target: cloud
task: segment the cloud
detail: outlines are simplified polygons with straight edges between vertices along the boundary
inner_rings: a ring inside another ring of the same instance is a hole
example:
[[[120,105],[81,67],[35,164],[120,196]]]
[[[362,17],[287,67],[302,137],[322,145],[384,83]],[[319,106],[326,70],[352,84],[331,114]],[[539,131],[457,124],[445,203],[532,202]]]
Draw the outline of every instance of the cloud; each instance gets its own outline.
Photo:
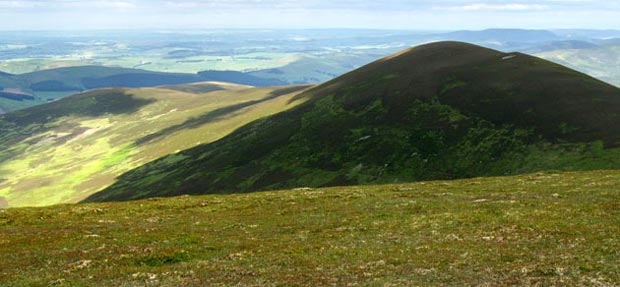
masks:
[[[293,28],[384,28],[429,30],[476,29],[503,27],[542,28],[597,28],[606,29],[620,28],[620,1],[614,0],[380,0],[201,0],[0,0],[0,29],[34,29],[62,27],[68,29],[178,28]]]
[[[0,9],[18,9],[31,8],[35,7],[38,3],[39,2],[27,1],[0,1]]]
[[[166,7],[173,8],[193,8],[200,7],[200,3],[194,2],[187,2],[171,1],[167,1],[164,3]]]
[[[438,10],[466,11],[528,11],[545,10],[551,8],[547,5],[533,4],[493,4],[479,3],[477,4],[471,4],[459,6],[435,7],[434,8]]]
[[[90,1],[68,0],[42,0],[34,1],[36,0],[22,1],[10,1],[0,0],[0,9],[28,9],[32,10],[55,9],[66,9],[87,8],[130,9],[138,7],[135,3],[126,1]]]
[[[136,4],[128,2],[116,1],[97,1],[93,3],[97,7],[109,8],[120,9],[127,9],[136,8],[137,6]]]

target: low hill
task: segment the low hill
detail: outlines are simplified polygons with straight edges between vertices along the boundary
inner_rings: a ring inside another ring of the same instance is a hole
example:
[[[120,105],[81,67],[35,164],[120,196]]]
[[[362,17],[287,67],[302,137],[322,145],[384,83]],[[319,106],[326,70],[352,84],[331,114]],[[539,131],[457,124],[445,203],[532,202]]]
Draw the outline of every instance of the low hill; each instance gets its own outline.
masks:
[[[580,71],[596,77],[609,83],[620,86],[620,42],[617,38],[614,44],[614,40],[609,40],[596,47],[584,48],[578,49],[570,48],[547,51],[536,54],[536,56],[555,62]]]
[[[113,182],[115,177],[133,168],[160,157],[204,143],[209,143],[252,121],[297,105],[304,101],[293,101],[293,97],[308,86],[257,88],[223,83],[211,82],[186,85],[136,89],[116,88],[94,90],[68,97],[51,103],[0,115],[0,200],[11,206],[36,206],[79,201]]]
[[[43,208],[14,208],[0,211],[0,286],[340,286],[617,286],[620,281],[620,191],[620,174],[617,170],[573,173],[540,173],[511,177],[425,182],[409,184],[290,190],[234,195],[215,195],[144,200],[139,202],[62,205]]]
[[[316,187],[449,179],[514,174],[551,169],[572,170],[617,168],[620,164],[620,125],[620,89],[565,67],[534,57],[518,53],[504,53],[460,42],[440,42],[416,47],[382,59],[303,93],[295,98],[308,100],[297,107],[249,124],[215,143],[199,146],[149,163],[121,176],[114,185],[90,197],[86,201],[111,201],[186,194],[231,193],[298,187]]]
[[[20,97],[8,95],[0,98],[0,108],[6,111],[12,111],[46,103],[52,101],[87,90],[99,88],[114,87],[135,88],[168,85],[176,85],[199,82],[212,81],[225,82],[255,86],[269,86],[284,85],[285,83],[277,80],[255,77],[245,73],[220,71],[203,72],[196,74],[168,73],[125,68],[97,66],[78,66],[39,71],[20,75],[0,74],[0,89],[5,88],[16,90],[22,93],[31,94],[32,98],[24,99]]]
[[[533,54],[561,50],[576,50],[593,49],[598,47],[598,45],[591,42],[586,41],[572,40],[566,40],[562,41],[555,41],[538,45],[530,48],[524,49],[524,52],[528,54]]]
[[[7,88],[32,95],[32,98],[23,100],[5,97],[0,99],[0,107],[7,111],[12,111],[39,105],[90,89],[105,87],[146,87],[197,82],[204,81],[197,75],[154,72],[133,69],[97,66],[78,66],[39,71],[20,75],[12,75],[6,74],[0,75],[0,87]]]

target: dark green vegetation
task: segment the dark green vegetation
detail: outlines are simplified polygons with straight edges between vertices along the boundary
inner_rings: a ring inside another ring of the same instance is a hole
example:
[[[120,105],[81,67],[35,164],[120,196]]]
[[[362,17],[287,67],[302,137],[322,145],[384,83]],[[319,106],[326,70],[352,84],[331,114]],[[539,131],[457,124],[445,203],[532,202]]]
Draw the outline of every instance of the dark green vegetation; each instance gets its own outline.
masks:
[[[229,193],[300,187],[315,187],[385,183],[517,174],[545,170],[579,170],[612,169],[620,167],[620,89],[559,65],[537,58],[518,53],[508,54],[458,42],[441,42],[417,47],[383,59],[305,92],[295,98],[308,100],[297,107],[255,122],[214,143],[200,146],[168,156],[140,167],[120,177],[114,185],[90,197],[85,201],[110,201],[185,194]]]
[[[117,88],[94,90],[74,95],[51,103],[0,115],[0,207],[36,206],[79,201],[114,182],[115,177],[145,163],[172,153],[216,140],[250,122],[295,106],[304,101],[294,101],[293,97],[309,86],[254,88],[232,84],[208,82],[185,85],[135,89]]]
[[[137,202],[67,205],[49,207],[0,210],[0,286],[369,286],[617,286],[620,281],[620,175],[617,170],[569,173],[540,173],[521,176],[374,186],[294,190],[235,195],[215,195],[146,200]]]
[[[0,108],[7,112],[42,104],[68,96],[85,90],[109,87],[126,87],[130,88],[149,87],[165,85],[175,85],[198,82],[211,81],[217,81],[235,83],[256,86],[268,86],[283,85],[283,82],[255,77],[238,72],[207,72],[195,74],[167,73],[124,68],[117,68],[97,66],[81,66],[47,70],[18,75],[0,74]],[[16,91],[3,91],[3,88]]]

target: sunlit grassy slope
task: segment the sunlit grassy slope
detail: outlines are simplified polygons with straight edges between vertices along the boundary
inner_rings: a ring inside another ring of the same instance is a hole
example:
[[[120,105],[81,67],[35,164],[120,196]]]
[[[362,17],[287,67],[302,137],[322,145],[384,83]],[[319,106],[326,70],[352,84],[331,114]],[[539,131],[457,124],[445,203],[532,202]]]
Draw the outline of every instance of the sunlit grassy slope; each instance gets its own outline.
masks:
[[[201,144],[211,142],[256,119],[288,109],[303,101],[292,101],[293,97],[306,86],[269,88],[255,88],[219,83],[203,83],[181,86],[135,89],[103,89],[73,96],[57,102],[0,116],[0,205],[21,206],[37,206],[78,201],[112,183],[115,177],[129,170],[156,158]]]
[[[359,186],[313,189],[301,189],[247,194],[182,197],[119,203],[86,204],[0,210],[0,286],[618,286],[620,280],[620,176],[618,170],[569,173],[546,172],[519,176],[376,186]]]

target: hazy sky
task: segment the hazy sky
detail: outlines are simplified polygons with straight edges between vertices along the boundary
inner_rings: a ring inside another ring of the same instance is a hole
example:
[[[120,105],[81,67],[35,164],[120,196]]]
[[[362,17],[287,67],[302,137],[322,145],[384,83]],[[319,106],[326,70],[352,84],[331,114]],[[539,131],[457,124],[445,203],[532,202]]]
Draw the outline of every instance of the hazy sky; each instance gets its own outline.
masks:
[[[474,1],[452,0],[385,0],[381,1],[343,0],[184,0],[177,1],[161,0],[114,0],[110,1],[80,0],[0,0],[0,30],[106,29],[179,28],[208,29],[213,28],[387,28],[429,30],[481,29],[494,27],[541,28],[579,28],[620,29],[620,0],[552,0],[530,1],[522,0]]]

